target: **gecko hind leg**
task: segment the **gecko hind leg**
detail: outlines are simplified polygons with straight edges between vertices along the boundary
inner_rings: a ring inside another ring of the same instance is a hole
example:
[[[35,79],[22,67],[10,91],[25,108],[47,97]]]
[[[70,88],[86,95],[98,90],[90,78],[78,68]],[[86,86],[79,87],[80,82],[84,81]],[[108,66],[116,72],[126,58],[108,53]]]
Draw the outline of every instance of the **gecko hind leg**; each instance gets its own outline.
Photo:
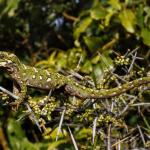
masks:
[[[19,97],[19,99],[14,101],[15,102],[12,102],[9,104],[12,108],[12,110],[16,111],[16,109],[17,111],[20,105],[24,100],[26,96],[27,87],[22,85],[20,86],[21,85],[15,82],[13,82],[13,94]]]

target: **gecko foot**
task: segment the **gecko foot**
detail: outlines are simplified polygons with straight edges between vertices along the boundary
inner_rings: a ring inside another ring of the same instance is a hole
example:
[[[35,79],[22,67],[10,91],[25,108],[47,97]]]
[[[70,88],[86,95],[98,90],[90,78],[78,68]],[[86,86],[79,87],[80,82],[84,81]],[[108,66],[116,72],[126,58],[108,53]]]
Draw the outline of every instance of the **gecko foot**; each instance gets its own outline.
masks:
[[[20,105],[20,102],[18,101],[14,102],[12,102],[9,104],[11,107],[13,111],[19,110],[18,109]]]

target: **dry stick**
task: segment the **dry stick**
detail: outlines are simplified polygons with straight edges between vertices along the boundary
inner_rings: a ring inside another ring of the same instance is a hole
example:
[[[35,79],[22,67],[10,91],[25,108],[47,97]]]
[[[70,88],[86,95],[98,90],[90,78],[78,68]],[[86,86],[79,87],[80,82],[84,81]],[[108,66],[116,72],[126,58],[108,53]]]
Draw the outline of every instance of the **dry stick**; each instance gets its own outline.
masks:
[[[92,142],[94,145],[94,141],[96,133],[96,126],[98,117],[95,117],[93,123],[92,136]],[[93,105],[93,109],[95,109],[96,108],[96,104],[94,103]]]
[[[137,125],[137,127],[139,131],[143,144],[144,146],[145,144],[145,140],[143,134],[139,125]]]
[[[28,103],[25,102],[24,104],[27,108],[29,113],[30,113],[29,118],[34,121],[41,133],[42,133],[42,131],[37,119],[36,118],[34,114],[34,113],[30,107]]]
[[[128,74],[130,72],[133,67],[134,63],[136,59],[137,51],[136,51],[133,57],[133,59],[130,66],[128,70]]]
[[[131,137],[133,136],[131,135],[129,135],[129,136],[123,139],[118,141],[112,145],[112,147],[116,146],[116,145],[121,143],[125,141]]]
[[[67,20],[73,21],[73,22],[77,20],[77,18],[68,14],[65,12],[63,12],[63,14],[64,18],[69,19]]]
[[[59,133],[60,133],[63,121],[65,112],[66,111],[66,107],[62,112],[62,113],[59,124],[58,129],[56,136],[56,142],[58,139]]]
[[[84,77],[78,73],[73,71],[74,70],[69,71],[69,73],[72,74],[68,76],[73,77],[71,76],[78,78],[76,79],[84,80]],[[87,83],[91,85],[91,86],[95,86],[93,82],[88,80]]]
[[[92,137],[92,142],[94,145],[94,142],[96,134],[96,126],[98,117],[95,117],[94,122],[93,120],[93,124]]]
[[[129,135],[121,140],[118,141],[113,144],[112,147],[116,146],[116,145],[125,141],[132,137],[132,135],[131,135],[135,130],[134,128],[129,134]]]
[[[125,108],[120,112],[118,116],[120,116],[130,107],[128,106],[132,106],[130,104],[126,104]],[[136,97],[134,97],[132,101],[133,102],[138,98]]]
[[[49,98],[50,98],[52,93],[52,89],[51,88],[48,94],[47,100],[49,100]]]
[[[117,142],[119,142],[117,147],[118,149],[119,150],[121,149],[120,140],[119,138],[119,141]]]
[[[128,140],[131,142],[138,138],[139,135],[137,133],[137,135],[130,137],[132,138]]]
[[[17,100],[19,99],[19,97],[15,95],[11,92],[1,86],[0,85],[0,90],[5,93],[12,97],[13,98]]]
[[[71,131],[69,126],[68,125],[68,129],[73,143],[75,148],[75,150],[79,150],[77,146],[77,144],[73,135]]]
[[[150,104],[150,103],[136,103],[129,106],[144,106],[142,105],[149,106]]]
[[[138,47],[134,49],[129,53],[128,52],[127,56],[133,55],[132,54],[137,51],[140,47]]]
[[[132,104],[130,104],[131,102],[128,104],[123,100],[123,98],[120,99],[124,102],[125,106],[125,108],[120,112],[118,116],[120,116],[130,107],[128,106],[132,106]],[[130,97],[126,100],[133,99],[131,101],[133,102],[137,99],[139,99],[137,97],[129,94],[124,93],[124,95]]]
[[[127,51],[124,55],[124,57],[128,56],[128,55],[130,51],[130,49],[127,49]]]
[[[83,59],[82,54],[79,60],[75,70],[79,71],[81,62],[83,61]]]
[[[114,101],[112,101],[111,108],[110,107],[110,112],[113,112],[114,106]]]
[[[107,137],[107,150],[111,150],[112,149],[111,146],[112,148],[111,143],[111,123],[108,128]]]

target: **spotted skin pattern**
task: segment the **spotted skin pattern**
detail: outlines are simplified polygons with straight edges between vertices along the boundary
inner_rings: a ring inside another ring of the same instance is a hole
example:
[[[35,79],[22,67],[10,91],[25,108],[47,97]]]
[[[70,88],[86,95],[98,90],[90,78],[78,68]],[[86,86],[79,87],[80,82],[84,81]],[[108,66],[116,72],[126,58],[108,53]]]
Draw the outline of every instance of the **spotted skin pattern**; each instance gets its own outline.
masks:
[[[120,95],[121,94],[127,91],[140,86],[141,85],[150,83],[150,76],[145,77],[137,79],[114,88],[97,90],[90,88],[88,88],[77,83],[77,82],[70,78],[66,76],[60,74],[56,72],[52,72],[38,68],[27,66],[21,63],[17,57],[17,56],[11,53],[5,52],[0,51],[0,68],[2,68],[6,70],[14,82],[15,84],[13,85],[19,85],[19,89],[18,86],[14,86],[17,91],[17,93],[15,89],[15,95],[19,96],[19,100],[16,101],[12,104],[19,106],[21,102],[23,102],[24,99],[26,95],[27,89],[27,87],[31,87],[40,89],[44,90],[57,89],[61,87],[64,87],[65,91],[69,94],[73,96],[79,97],[81,99],[98,99],[109,98]]]

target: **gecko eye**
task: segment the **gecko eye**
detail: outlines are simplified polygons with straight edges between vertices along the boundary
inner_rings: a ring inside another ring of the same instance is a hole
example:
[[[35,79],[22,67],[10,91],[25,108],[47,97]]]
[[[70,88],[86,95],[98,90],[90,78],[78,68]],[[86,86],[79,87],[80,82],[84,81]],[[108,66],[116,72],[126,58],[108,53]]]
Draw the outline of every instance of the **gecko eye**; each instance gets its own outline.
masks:
[[[3,59],[4,57],[4,55],[2,54],[0,54],[0,59]]]
[[[8,53],[6,52],[1,51],[0,54],[0,59],[7,59],[8,57]]]

